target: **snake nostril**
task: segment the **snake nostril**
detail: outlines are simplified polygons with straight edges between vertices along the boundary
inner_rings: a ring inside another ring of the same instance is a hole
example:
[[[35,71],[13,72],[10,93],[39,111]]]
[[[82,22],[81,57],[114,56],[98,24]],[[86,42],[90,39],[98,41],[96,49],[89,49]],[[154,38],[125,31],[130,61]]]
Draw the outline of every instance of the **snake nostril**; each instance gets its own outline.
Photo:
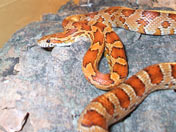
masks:
[[[47,43],[51,43],[50,42],[49,38],[48,40],[46,40]]]

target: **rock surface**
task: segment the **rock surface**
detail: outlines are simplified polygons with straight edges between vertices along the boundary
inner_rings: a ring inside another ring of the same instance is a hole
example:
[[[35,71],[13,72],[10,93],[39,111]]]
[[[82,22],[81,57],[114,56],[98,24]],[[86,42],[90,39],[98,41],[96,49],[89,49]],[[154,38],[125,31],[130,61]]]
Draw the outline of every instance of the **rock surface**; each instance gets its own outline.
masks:
[[[73,14],[97,10],[106,6],[122,6],[120,5],[131,7],[129,2],[118,2],[103,0],[94,2],[93,7],[75,6],[71,2],[66,5],[56,14],[49,14],[44,16],[42,21],[32,23],[20,30],[16,32],[3,48],[0,51],[0,91],[0,117],[2,117],[3,112],[9,110],[10,114],[6,118],[9,119],[14,116],[16,110],[24,114],[23,117],[29,112],[29,116],[21,132],[76,132],[77,121],[81,112],[91,100],[104,92],[95,88],[84,78],[81,68],[82,59],[90,44],[89,39],[81,38],[69,47],[54,48],[51,52],[38,47],[36,41],[37,40],[44,35],[62,31],[61,25],[62,19],[66,16]],[[176,94],[172,91],[157,91],[159,92],[152,93],[136,110],[122,121],[112,126],[110,130],[112,132],[174,132],[176,127],[175,121],[176,117]],[[146,66],[156,63],[165,62],[170,62],[175,61],[176,41],[175,35],[171,36],[157,36],[141,35],[137,33],[120,29],[114,29],[120,37],[125,46],[129,64],[129,76],[130,76]],[[100,65],[100,71],[106,72],[109,70],[105,59],[103,58]],[[9,131],[5,125],[0,121],[0,132]],[[26,118],[20,118],[21,122]]]

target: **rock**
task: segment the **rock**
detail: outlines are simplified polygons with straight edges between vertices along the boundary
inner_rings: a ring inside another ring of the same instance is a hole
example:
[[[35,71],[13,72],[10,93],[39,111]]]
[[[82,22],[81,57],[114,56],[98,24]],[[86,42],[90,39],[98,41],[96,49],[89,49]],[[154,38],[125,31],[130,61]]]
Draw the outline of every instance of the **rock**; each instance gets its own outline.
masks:
[[[23,112],[15,109],[13,108],[4,108],[0,110],[0,121],[1,123],[0,128],[2,128],[6,130],[8,132],[15,132],[20,131],[23,127],[23,126],[26,122],[27,118],[29,114],[27,112]]]
[[[39,38],[45,35],[57,32],[62,31],[61,24],[63,18],[67,15],[74,14],[73,10],[69,8],[65,9],[61,8],[60,13],[49,15],[45,15],[43,20],[39,22],[33,22],[15,33],[12,37],[0,51],[0,86],[1,90],[0,95],[0,111],[7,107],[24,113],[20,119],[22,121],[27,113],[29,113],[28,119],[21,132],[76,132],[77,122],[80,114],[85,107],[91,100],[104,92],[95,88],[85,79],[81,69],[82,59],[90,44],[90,41],[84,38],[80,38],[77,42],[75,42],[69,47],[55,48],[51,51],[48,51],[38,46],[36,42]],[[120,122],[111,126],[111,132],[154,132],[161,132],[165,131],[172,132],[176,127],[174,121],[176,117],[176,101],[175,103],[176,96],[173,91],[160,91],[152,94],[130,115]],[[165,62],[170,62],[175,61],[176,40],[175,36],[161,36],[141,35],[137,33],[120,29],[114,29],[119,35],[125,46],[129,64],[129,76],[130,76],[146,66],[156,63]],[[85,9],[85,12],[91,10],[99,9],[104,7],[117,5],[115,1],[110,2],[106,5],[106,0],[100,2],[103,6],[98,5],[98,3],[91,9]],[[105,59],[103,58],[100,64],[100,71],[107,72],[108,70],[108,66]],[[0,126],[7,130],[4,124],[4,121],[0,122]],[[130,5],[130,3],[125,2],[121,2],[121,5]],[[73,8],[78,12],[82,7],[77,10],[77,5]],[[20,117],[15,115],[15,120]],[[9,111],[11,115],[15,111]],[[0,117],[4,114],[0,113]],[[68,4],[66,7],[70,7]]]

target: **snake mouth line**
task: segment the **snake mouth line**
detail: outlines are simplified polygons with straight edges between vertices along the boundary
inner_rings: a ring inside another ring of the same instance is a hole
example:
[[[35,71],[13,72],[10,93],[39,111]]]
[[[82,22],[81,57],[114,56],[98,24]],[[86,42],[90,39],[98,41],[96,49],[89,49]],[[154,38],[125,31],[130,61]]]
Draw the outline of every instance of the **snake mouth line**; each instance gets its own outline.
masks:
[[[55,44],[49,43],[51,44],[43,43],[39,43],[38,45],[44,48],[58,47],[70,47],[71,43],[63,43]]]

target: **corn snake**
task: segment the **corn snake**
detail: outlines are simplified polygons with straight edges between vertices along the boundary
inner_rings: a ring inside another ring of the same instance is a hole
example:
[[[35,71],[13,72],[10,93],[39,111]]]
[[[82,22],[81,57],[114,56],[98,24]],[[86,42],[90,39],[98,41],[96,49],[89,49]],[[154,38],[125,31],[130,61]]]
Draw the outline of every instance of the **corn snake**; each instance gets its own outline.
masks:
[[[70,16],[63,20],[64,32],[45,36],[38,41],[38,44],[42,47],[49,47],[70,45],[74,41],[81,36],[87,36],[91,41],[91,45],[83,59],[82,69],[86,79],[98,88],[105,90],[112,90],[96,98],[85,108],[80,117],[78,123],[78,130],[84,132],[108,132],[108,126],[120,120],[128,114],[152,91],[160,89],[174,89],[176,76],[176,63],[162,63],[153,65],[143,69],[125,81],[125,79],[128,73],[128,67],[125,53],[123,45],[116,33],[113,31],[112,27],[121,27],[130,30],[145,34],[158,35],[176,34],[176,14],[172,12],[160,11],[147,11],[139,9],[135,10],[124,7],[112,7],[101,11],[85,14]],[[98,69],[98,63],[104,51],[110,68],[110,73],[102,74]]]

